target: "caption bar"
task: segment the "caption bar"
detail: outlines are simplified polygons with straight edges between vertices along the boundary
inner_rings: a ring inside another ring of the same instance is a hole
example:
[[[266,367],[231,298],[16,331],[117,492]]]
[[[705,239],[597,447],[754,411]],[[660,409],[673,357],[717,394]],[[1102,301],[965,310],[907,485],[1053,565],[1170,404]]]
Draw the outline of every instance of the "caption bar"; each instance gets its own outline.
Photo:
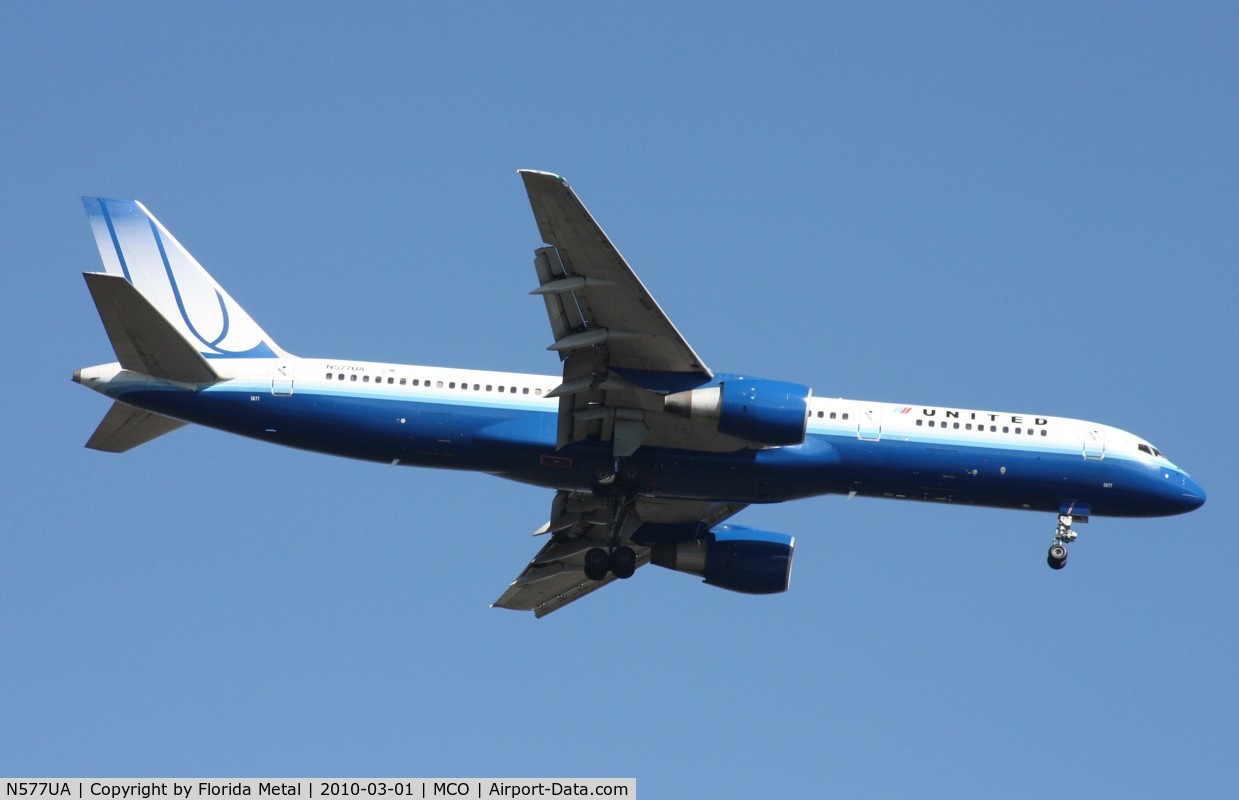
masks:
[[[465,778],[443,779],[412,778],[364,779],[241,779],[133,778],[124,779],[0,779],[4,791],[3,798],[53,798],[59,800],[148,800],[155,798],[190,800],[211,800],[216,798],[273,797],[321,798],[325,800],[352,798],[513,798],[584,797],[636,798],[636,779],[534,778]]]

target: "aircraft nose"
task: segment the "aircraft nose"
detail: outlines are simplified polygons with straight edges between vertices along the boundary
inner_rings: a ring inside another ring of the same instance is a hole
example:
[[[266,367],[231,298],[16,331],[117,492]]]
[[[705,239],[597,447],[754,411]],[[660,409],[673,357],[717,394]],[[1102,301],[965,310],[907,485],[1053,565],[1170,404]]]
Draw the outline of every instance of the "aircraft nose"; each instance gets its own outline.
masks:
[[[1204,504],[1206,497],[1205,492],[1201,486],[1192,477],[1185,473],[1182,473],[1182,492],[1180,500],[1183,506],[1185,511],[1195,510]]]

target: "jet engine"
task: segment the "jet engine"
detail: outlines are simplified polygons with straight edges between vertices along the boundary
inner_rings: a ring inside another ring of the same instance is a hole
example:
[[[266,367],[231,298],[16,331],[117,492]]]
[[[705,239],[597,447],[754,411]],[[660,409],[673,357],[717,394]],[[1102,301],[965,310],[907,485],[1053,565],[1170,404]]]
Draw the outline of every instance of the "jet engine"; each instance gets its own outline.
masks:
[[[771,594],[786,591],[790,583],[794,543],[794,537],[785,534],[762,531],[734,525],[718,525],[703,537],[689,540],[656,544],[651,549],[651,563],[665,568],[702,576],[705,583],[732,591],[750,594]]]
[[[670,394],[665,398],[664,409],[669,413],[685,418],[713,422],[720,432],[754,443],[773,446],[796,445],[804,442],[808,417],[809,387],[793,383],[740,377],[727,379],[715,386]]]

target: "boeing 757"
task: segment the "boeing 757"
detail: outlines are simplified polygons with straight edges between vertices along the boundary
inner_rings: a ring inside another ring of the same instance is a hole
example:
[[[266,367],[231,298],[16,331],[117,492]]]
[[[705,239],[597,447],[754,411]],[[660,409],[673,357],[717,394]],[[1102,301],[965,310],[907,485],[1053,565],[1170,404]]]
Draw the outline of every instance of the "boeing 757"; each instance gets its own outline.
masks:
[[[493,605],[543,616],[650,563],[701,577],[712,586],[752,594],[782,593],[790,584],[795,537],[731,523],[746,506],[831,494],[1018,509],[1054,515],[1055,529],[1046,560],[1054,570],[1064,567],[1077,524],[1096,516],[1149,517],[1186,513],[1205,503],[1203,488],[1145,439],[1114,427],[1041,413],[1007,412],[820,397],[805,385],[750,375],[716,372],[683,338],[564,179],[546,172],[520,171],[543,245],[534,251],[535,294],[545,305],[560,372],[552,376],[295,356],[282,349],[139,202],[95,197],[83,199],[105,271],[84,274],[117,361],[75,371],[72,379],[114,400],[86,447],[120,453],[191,423],[291,447],[388,464],[477,471],[554,490],[544,544]]]

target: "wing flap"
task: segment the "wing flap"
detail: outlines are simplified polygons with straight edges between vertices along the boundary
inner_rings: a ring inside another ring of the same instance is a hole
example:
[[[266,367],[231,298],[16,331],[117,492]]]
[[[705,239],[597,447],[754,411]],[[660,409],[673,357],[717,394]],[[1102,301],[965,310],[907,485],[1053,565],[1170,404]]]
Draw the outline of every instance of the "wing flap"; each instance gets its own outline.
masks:
[[[585,577],[582,564],[584,551],[597,543],[590,542],[579,550],[579,554],[567,559],[545,560],[551,557],[547,550],[563,546],[554,540],[547,544],[514,581],[492,607],[514,610],[534,611],[535,617],[540,618],[617,580],[614,575],[608,575],[599,582]],[[637,567],[645,566],[650,560],[650,548],[633,547],[637,554]]]
[[[745,505],[656,498],[637,498],[618,507],[616,498],[599,498],[586,494],[560,490],[552,501],[551,520],[536,533],[554,533],[492,607],[533,612],[540,618],[616,580],[613,573],[596,582],[584,574],[584,555],[590,548],[607,546],[611,539],[612,526],[618,526],[622,532],[618,542],[634,549],[638,569],[650,562],[651,548],[634,539],[643,524],[678,525],[695,532],[698,525],[713,526],[741,510]]]
[[[546,172],[520,170],[541,238],[548,245],[535,250],[535,271],[540,285],[530,293],[543,297],[554,341],[547,349],[558,353],[562,362],[562,383],[547,395],[559,399],[557,449],[585,440],[611,441],[613,455],[619,459],[635,454],[641,447],[666,447],[724,452],[745,449],[749,443],[721,433],[711,425],[690,422],[666,413],[662,398],[669,392],[702,386],[714,375],[683,338],[563,178]]]

